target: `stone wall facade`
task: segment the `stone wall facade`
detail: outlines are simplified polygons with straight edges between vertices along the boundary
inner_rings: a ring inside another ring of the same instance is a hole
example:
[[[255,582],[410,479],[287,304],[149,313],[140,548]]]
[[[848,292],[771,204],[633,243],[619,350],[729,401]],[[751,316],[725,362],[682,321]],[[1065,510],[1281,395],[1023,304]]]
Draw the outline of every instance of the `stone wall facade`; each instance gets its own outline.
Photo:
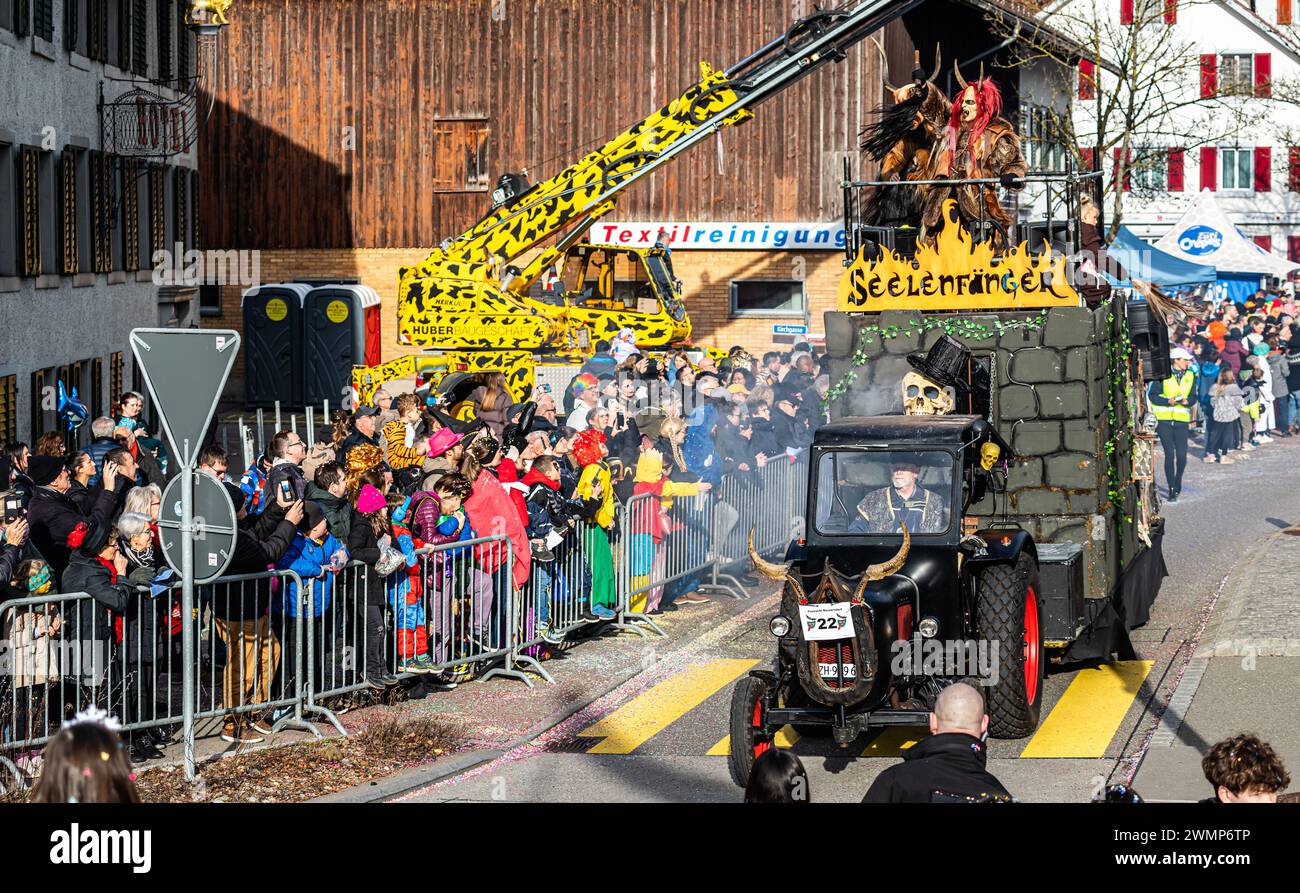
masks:
[[[833,418],[901,411],[900,383],[907,353],[926,350],[943,335],[945,322],[975,357],[991,357],[994,367],[990,419],[1013,451],[1004,494],[991,492],[965,511],[982,526],[1003,518],[1020,524],[1042,543],[1071,542],[1084,546],[1087,596],[1102,599],[1111,593],[1120,571],[1140,550],[1135,524],[1139,491],[1133,480],[1131,422],[1123,376],[1112,392],[1112,362],[1122,363],[1121,352],[1110,347],[1121,340],[1123,304],[1118,301],[1092,311],[1085,308],[1054,308],[1047,311],[1015,311],[975,314],[926,314],[908,311],[888,311],[875,315],[826,314],[827,345],[832,357],[831,384],[854,372],[852,382],[831,408]],[[984,327],[975,334],[964,334],[958,320]],[[889,338],[863,329],[873,326],[899,334]],[[1110,497],[1112,473],[1119,498]],[[855,366],[855,354],[866,362]]]

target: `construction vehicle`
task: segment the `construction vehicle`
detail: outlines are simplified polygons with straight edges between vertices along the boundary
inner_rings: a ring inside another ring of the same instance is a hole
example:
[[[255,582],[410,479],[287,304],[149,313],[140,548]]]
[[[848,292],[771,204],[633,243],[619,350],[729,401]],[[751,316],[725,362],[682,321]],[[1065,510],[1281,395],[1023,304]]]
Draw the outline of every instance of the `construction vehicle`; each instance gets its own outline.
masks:
[[[701,62],[701,78],[680,95],[551,178],[530,186],[523,175],[511,172],[500,177],[489,212],[470,229],[446,241],[421,263],[399,270],[398,327],[400,344],[421,347],[426,352],[375,367],[354,369],[353,382],[362,403],[386,380],[417,373],[436,386],[449,373],[503,372],[515,399],[527,399],[539,371],[557,365],[574,374],[597,342],[630,327],[640,348],[683,346],[692,333],[679,282],[672,274],[669,252],[661,245],[646,249],[605,247],[582,242],[592,223],[614,210],[619,193],[725,127],[750,120],[754,107],[828,63],[844,59],[848,49],[916,5],[921,0],[857,0],[832,10],[821,10],[799,19],[787,31],[724,71]],[[537,287],[548,270],[553,278],[545,294]]]

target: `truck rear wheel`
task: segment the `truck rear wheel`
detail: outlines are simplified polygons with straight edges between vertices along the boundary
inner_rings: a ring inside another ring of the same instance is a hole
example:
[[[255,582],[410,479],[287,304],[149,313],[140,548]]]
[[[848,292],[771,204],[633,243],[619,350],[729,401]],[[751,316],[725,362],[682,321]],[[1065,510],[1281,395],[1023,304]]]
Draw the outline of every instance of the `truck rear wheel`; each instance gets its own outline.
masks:
[[[752,768],[756,759],[772,747],[771,736],[767,733],[764,712],[764,700],[769,686],[763,679],[747,676],[738,682],[733,690],[730,714],[730,745],[728,763],[733,781],[742,788],[747,787]]]
[[[1022,552],[1015,565],[995,565],[984,570],[978,580],[977,620],[980,637],[996,647],[998,656],[996,682],[985,685],[990,734],[997,738],[1020,738],[1032,734],[1038,726],[1041,711],[1044,675],[1042,627],[1040,623],[1039,572],[1037,563],[1031,555]]]

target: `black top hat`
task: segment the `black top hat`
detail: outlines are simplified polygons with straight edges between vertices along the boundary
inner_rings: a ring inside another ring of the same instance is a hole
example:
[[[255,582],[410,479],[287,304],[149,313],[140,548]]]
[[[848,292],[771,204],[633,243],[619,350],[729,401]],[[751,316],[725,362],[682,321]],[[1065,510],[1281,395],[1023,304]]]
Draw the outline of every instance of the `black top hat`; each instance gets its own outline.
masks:
[[[954,338],[945,333],[930,349],[928,354],[912,353],[907,356],[908,363],[920,373],[940,385],[953,387],[958,393],[964,394],[970,391],[970,387],[964,376],[971,355],[969,350]]]

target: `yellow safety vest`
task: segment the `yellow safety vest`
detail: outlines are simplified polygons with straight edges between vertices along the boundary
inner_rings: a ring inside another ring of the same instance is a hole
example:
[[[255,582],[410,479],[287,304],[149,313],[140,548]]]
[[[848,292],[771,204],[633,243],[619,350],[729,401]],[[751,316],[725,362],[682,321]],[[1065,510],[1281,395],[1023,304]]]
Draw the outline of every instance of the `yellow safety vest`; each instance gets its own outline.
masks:
[[[1166,399],[1171,401],[1170,405],[1163,406],[1152,403],[1151,408],[1157,419],[1161,421],[1177,421],[1187,423],[1191,420],[1191,403],[1176,405],[1171,402],[1175,398],[1189,399],[1195,380],[1195,372],[1189,368],[1180,377],[1176,374],[1163,380],[1160,394]]]

